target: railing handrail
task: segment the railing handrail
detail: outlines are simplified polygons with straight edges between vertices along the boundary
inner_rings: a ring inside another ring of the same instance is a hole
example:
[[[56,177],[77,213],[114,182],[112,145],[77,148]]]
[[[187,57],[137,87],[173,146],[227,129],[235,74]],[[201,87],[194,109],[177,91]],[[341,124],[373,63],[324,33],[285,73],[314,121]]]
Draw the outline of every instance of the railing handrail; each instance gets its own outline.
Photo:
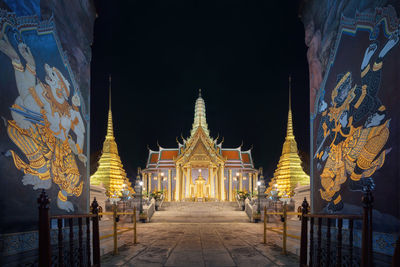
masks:
[[[306,214],[303,216],[313,218],[321,218],[338,219],[349,219],[354,220],[363,219],[363,215],[355,215],[337,214]],[[298,215],[302,215],[301,213]]]
[[[62,219],[79,218],[88,218],[88,217],[90,218],[98,216],[95,214],[91,214],[91,213],[89,214],[79,214],[63,215],[56,215],[50,216],[50,220],[57,219]]]
[[[48,267],[52,266],[52,248],[50,230],[50,224],[51,220],[57,220],[58,238],[58,266],[64,266],[63,237],[63,219],[68,219],[69,229],[69,239],[70,261],[72,264],[74,261],[74,239],[73,222],[74,218],[78,219],[78,256],[80,265],[83,265],[83,228],[83,218],[86,218],[86,262],[88,266],[100,266],[100,252],[99,229],[98,204],[95,197],[92,203],[91,208],[92,213],[86,214],[58,215],[50,216],[50,212],[49,208],[50,200],[44,189],[42,191],[37,201],[39,205],[39,266]],[[90,221],[92,221],[92,227],[90,227]]]

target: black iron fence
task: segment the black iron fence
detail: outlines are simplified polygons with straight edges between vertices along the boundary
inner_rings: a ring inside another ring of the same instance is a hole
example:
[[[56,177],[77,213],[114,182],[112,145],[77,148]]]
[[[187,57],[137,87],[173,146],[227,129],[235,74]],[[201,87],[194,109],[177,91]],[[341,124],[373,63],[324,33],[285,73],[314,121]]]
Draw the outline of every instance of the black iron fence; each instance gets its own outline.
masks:
[[[43,189],[38,199],[39,209],[39,266],[44,267],[48,267],[52,266],[52,259],[56,258],[57,266],[100,266],[100,253],[99,230],[98,204],[96,199],[91,203],[91,214],[69,215],[50,216],[49,207],[50,201],[44,189]],[[57,242],[58,257],[53,257],[52,253],[51,234],[51,223],[55,219],[57,222],[58,239]],[[69,234],[68,242],[65,242],[64,233],[66,222],[68,222]],[[74,223],[78,228],[78,241],[77,243],[74,234]],[[84,235],[84,223],[86,232]],[[69,251],[66,256],[66,251]]]

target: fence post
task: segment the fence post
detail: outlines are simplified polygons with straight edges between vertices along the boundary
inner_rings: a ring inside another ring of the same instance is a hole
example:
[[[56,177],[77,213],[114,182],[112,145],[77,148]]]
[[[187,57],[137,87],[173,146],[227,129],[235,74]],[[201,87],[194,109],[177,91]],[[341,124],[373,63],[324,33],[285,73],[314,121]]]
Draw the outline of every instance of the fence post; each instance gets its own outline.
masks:
[[[263,243],[266,244],[267,242],[266,238],[267,224],[267,210],[265,205],[264,207],[264,219],[263,217],[264,225],[264,236]]]
[[[49,205],[50,201],[44,189],[43,189],[37,201],[39,205],[38,210],[39,208],[39,266],[47,267],[51,266],[51,254],[50,231],[50,224]]]
[[[134,244],[137,244],[137,236],[136,221],[136,206],[134,206],[133,215],[133,222],[134,238]]]
[[[302,208],[301,227],[301,233],[300,252],[300,267],[305,266],[307,266],[307,253],[308,245],[307,241],[308,237],[308,232],[307,217],[305,216],[308,212],[309,206],[305,196],[303,203],[302,204]]]
[[[362,246],[361,265],[362,267],[373,266],[373,262],[372,241],[372,231],[373,233],[372,224],[372,209],[373,197],[371,192],[369,188],[363,194],[362,200],[363,206],[363,215],[362,238]]]
[[[115,203],[113,206],[113,237],[114,249],[113,253],[114,255],[118,255],[119,254],[118,252],[117,237],[117,206]]]
[[[283,206],[283,231],[282,240],[283,244],[282,249],[282,254],[285,255],[287,254],[286,248],[287,234],[287,208],[286,201]]]
[[[99,206],[96,199],[95,197],[92,203],[91,208],[92,214],[96,215],[96,216],[92,218],[92,225],[93,229],[92,233],[92,237],[93,257],[93,265],[96,266],[100,266],[100,247],[99,228],[99,223],[98,208]]]

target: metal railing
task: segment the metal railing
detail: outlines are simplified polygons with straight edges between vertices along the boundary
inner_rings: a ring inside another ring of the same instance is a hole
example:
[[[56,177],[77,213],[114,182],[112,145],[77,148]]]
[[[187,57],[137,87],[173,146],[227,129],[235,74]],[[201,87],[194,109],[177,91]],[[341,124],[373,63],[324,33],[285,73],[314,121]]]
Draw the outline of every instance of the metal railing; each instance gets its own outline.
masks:
[[[264,208],[264,234],[263,243],[266,244],[267,242],[267,230],[277,233],[282,235],[282,254],[286,255],[287,253],[287,237],[295,238],[296,239],[300,240],[300,236],[293,235],[287,233],[288,228],[287,227],[287,216],[290,215],[302,215],[302,213],[294,212],[288,212],[287,210],[287,206],[285,203],[283,206],[283,211],[281,212],[267,212],[267,209],[265,205]],[[279,215],[281,216],[282,228],[280,228],[267,227],[268,215]],[[281,230],[282,229],[282,231],[278,231]]]
[[[69,229],[69,261],[71,265],[75,264],[74,255],[74,233],[73,229],[74,225],[74,219],[78,219],[78,260],[80,267],[85,265],[90,266],[100,266],[99,224],[98,209],[98,204],[95,197],[91,207],[92,214],[64,215],[50,216],[49,206],[50,201],[44,189],[43,189],[38,199],[39,209],[39,266],[44,267],[48,267],[52,266],[52,250],[50,229],[51,221],[57,219],[58,241],[57,245],[58,249],[58,266],[64,266],[64,246],[63,223],[64,221],[68,221]],[[86,219],[86,259],[84,259],[83,236],[83,219]],[[90,221],[92,219],[92,234],[91,232]],[[93,255],[93,265],[91,259]],[[90,243],[92,243],[92,248],[91,250]],[[92,235],[91,242],[90,241],[91,234]]]
[[[300,263],[300,267],[305,266],[320,266],[323,261],[326,266],[333,266],[331,265],[342,266],[344,259],[342,254],[343,242],[343,220],[348,220],[349,224],[349,247],[345,250],[349,252],[348,262],[344,264],[352,266],[354,262],[353,255],[354,249],[353,230],[355,220],[362,220],[362,233],[361,248],[360,267],[373,266],[373,256],[372,235],[373,231],[372,224],[372,208],[373,198],[370,190],[366,190],[362,198],[363,207],[363,211],[362,215],[332,214],[309,214],[309,205],[305,197],[302,205],[301,228]],[[336,244],[336,252],[333,246],[332,237],[331,233],[332,223],[336,226],[337,233],[335,242]],[[324,239],[324,248],[322,246],[322,221],[325,220],[326,235]],[[315,245],[314,236],[314,222],[316,218],[318,222],[317,227],[317,242]],[[322,254],[324,249],[326,256],[322,261]],[[308,231],[308,221],[310,221],[310,228]]]
[[[133,244],[137,244],[137,228],[136,211],[136,207],[133,208],[133,212],[118,212],[117,209],[116,205],[113,206],[113,211],[111,212],[104,212],[98,213],[99,216],[108,215],[112,215],[113,225],[113,229],[112,234],[109,234],[100,236],[100,240],[103,240],[110,237],[113,237],[113,252],[114,256],[119,254],[118,249],[118,235],[120,235],[126,232],[133,230]],[[118,228],[118,224],[120,217],[120,215],[132,215],[132,217],[133,227]]]

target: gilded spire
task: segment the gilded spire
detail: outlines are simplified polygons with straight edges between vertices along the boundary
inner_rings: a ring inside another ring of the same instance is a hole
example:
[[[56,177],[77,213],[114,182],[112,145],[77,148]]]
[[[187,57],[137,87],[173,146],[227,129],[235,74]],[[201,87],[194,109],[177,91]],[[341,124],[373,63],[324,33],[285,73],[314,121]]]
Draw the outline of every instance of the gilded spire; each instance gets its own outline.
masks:
[[[194,122],[193,123],[191,132],[191,136],[195,133],[198,128],[200,127],[205,131],[208,136],[209,132],[208,127],[206,120],[206,112],[204,99],[202,97],[201,93],[201,89],[199,89],[199,95],[196,101],[195,106]]]
[[[293,196],[294,188],[298,185],[310,185],[310,179],[308,175],[303,171],[301,164],[301,160],[298,154],[297,144],[293,132],[292,116],[291,103],[291,78],[289,75],[289,106],[287,128],[287,134],[283,146],[282,150],[282,154],[279,161],[273,177],[267,189],[266,193],[269,194],[274,190],[278,190],[278,197],[289,198]]]
[[[130,194],[134,193],[119,156],[118,151],[113,132],[113,126],[111,106],[111,75],[109,78],[109,103],[108,120],[107,131],[105,140],[103,144],[102,154],[99,160],[99,165],[97,170],[90,178],[90,183],[93,185],[98,185],[103,184],[107,191],[107,196],[113,198],[122,196],[124,190],[128,190]]]
[[[109,77],[109,105],[108,118],[107,133],[106,138],[114,138],[113,129],[112,113],[111,108],[111,74]]]
[[[289,105],[288,116],[287,129],[287,133],[286,138],[294,138],[293,131],[292,117],[291,102],[291,76],[289,76]]]

